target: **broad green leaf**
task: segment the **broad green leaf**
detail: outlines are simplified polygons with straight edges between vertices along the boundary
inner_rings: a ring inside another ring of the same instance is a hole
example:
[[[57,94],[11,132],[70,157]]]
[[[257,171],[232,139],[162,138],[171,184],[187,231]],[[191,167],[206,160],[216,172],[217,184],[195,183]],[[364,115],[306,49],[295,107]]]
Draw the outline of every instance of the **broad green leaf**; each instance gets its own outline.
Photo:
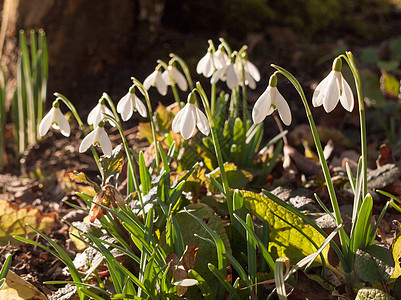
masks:
[[[226,163],[225,162],[224,167],[226,173],[230,188],[237,189],[241,189],[245,187],[253,178],[252,174],[244,170],[239,169],[235,164],[231,163]],[[208,174],[208,175],[220,183],[221,183],[221,177],[219,169],[217,169]],[[216,188],[213,184],[209,182],[208,185],[208,189],[213,193],[217,192]]]
[[[358,217],[357,217],[355,226],[351,233],[351,238],[350,251],[355,254],[359,247],[365,247],[369,237],[369,231],[372,213],[373,204],[373,200],[371,194],[367,194],[360,208],[357,212]]]
[[[151,188],[151,175],[148,170],[145,163],[145,160],[143,152],[141,151],[139,155],[139,170],[141,183],[142,187],[142,191],[143,195],[147,195],[149,192]]]
[[[289,212],[284,208],[277,204],[269,198],[262,195],[247,191],[241,191],[245,202],[245,206],[256,215],[259,219],[268,221],[270,226],[270,237],[269,250],[272,255],[278,257],[286,256],[292,261],[298,261],[310,254],[315,253],[317,249],[308,239],[292,226],[296,227],[315,242],[316,245],[321,245],[326,239],[315,229],[311,226],[303,222],[301,218]],[[328,248],[325,248],[322,252],[325,258],[327,256]],[[316,260],[319,261],[319,256]]]
[[[29,206],[22,208],[9,202],[4,200],[0,200],[0,245],[4,246],[9,242],[12,244],[17,244],[17,241],[11,237],[17,235],[25,236],[34,231],[26,225],[31,225],[39,230],[48,233],[55,223],[55,213],[43,214],[37,209]]]
[[[395,263],[391,251],[383,246],[375,244],[370,246],[363,249],[358,249],[355,259],[355,271],[358,276],[364,281],[372,283],[377,283],[388,280],[394,271]]]

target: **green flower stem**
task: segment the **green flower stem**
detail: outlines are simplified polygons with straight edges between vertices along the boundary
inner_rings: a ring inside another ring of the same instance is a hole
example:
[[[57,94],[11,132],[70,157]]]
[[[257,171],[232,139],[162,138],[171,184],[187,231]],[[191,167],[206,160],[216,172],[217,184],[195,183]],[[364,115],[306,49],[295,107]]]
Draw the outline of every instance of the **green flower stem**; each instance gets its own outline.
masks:
[[[355,61],[351,52],[347,50],[346,55],[341,55],[340,57],[344,58],[349,66],[352,72],[355,82],[357,93],[359,109],[360,124],[361,134],[361,144],[362,164],[363,168],[362,173],[363,173],[362,186],[362,192],[363,190],[362,198],[366,197],[367,191],[367,146],[366,131],[365,110],[361,82],[359,72],[356,66]]]
[[[115,106],[111,98],[108,94],[104,92],[102,96],[102,99],[106,99],[113,113],[114,117],[119,124],[121,124],[121,121],[118,114]]]
[[[88,134],[85,128],[84,124],[78,114],[75,107],[68,98],[67,98],[63,95],[59,93],[55,92],[54,95],[55,96],[61,100],[62,100],[72,113],[85,136]],[[92,145],[91,147],[91,151],[100,173],[102,173],[101,174],[103,178],[103,172],[99,162],[99,157],[94,147]]]
[[[193,90],[194,87],[190,72],[188,66],[182,58],[177,55],[173,53],[172,52],[169,56],[173,58],[169,61],[169,64],[171,64],[175,61],[177,61],[181,67],[187,80],[190,90]]]
[[[247,109],[247,90],[245,82],[245,75],[244,66],[242,65],[243,80],[242,91],[243,109],[243,123],[245,127],[246,125],[246,130],[248,130],[248,125],[249,115]]]
[[[317,150],[323,173],[325,179],[334,213],[337,225],[342,224],[342,221],[339,207],[334,188],[327,163],[324,157],[323,150],[318,134],[314,120],[312,115],[305,95],[301,86],[295,77],[285,69],[275,65],[271,65],[276,69],[283,75],[291,82],[298,92],[303,102],[312,133],[315,144]],[[343,227],[339,230],[341,244],[344,255],[346,258],[348,253],[349,237],[347,236]],[[348,273],[347,266],[343,266],[345,273]]]
[[[216,155],[217,160],[219,167],[222,180],[223,188],[227,203],[230,216],[231,223],[234,224],[235,220],[233,216],[233,203],[232,198],[229,187],[227,176],[225,171],[224,166],[223,160],[220,147],[216,130],[213,116],[211,112],[208,100],[206,94],[203,89],[200,83],[198,81],[196,84],[196,89],[200,96],[210,125],[212,137]]]
[[[149,95],[147,91],[143,86],[140,81],[133,77],[131,77],[135,86],[139,89],[144,96],[148,107],[149,119],[151,124],[152,134],[155,152],[155,158],[157,171],[158,175],[160,171],[159,161],[159,158],[156,135],[156,128],[155,123],[153,117],[153,113]]]
[[[211,113],[214,118],[215,113],[216,97],[216,84],[211,84]]]
[[[228,56],[230,57],[232,53],[231,47],[230,46],[227,41],[223,38],[219,38],[219,40],[223,46],[226,51]]]
[[[118,130],[122,139],[124,147],[127,156],[130,172],[131,170],[131,176],[134,180],[134,186],[141,204],[143,212],[144,220],[146,219],[146,215],[145,213],[143,200],[141,191],[139,187],[139,181],[137,177],[137,174],[136,165],[131,152],[127,141],[122,128],[121,124],[114,118],[112,116],[106,115],[105,118],[114,122],[115,123]]]

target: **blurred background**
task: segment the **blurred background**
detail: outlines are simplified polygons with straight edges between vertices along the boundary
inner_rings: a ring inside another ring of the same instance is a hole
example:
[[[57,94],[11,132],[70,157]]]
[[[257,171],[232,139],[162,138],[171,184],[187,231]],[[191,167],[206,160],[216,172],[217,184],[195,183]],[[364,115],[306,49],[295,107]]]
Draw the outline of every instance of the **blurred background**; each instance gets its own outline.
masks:
[[[7,72],[9,92],[15,84],[16,64],[18,53],[18,33],[21,28],[26,30],[43,28],[47,36],[49,59],[48,96],[56,91],[65,95],[80,107],[90,103],[88,110],[106,91],[116,101],[125,94],[131,82],[129,77],[134,76],[142,81],[153,71],[157,59],[168,60],[169,52],[174,52],[186,60],[196,80],[206,80],[195,74],[196,64],[207,50],[207,40],[212,39],[217,43],[220,36],[225,38],[235,50],[247,43],[250,60],[261,70],[262,78],[256,91],[249,96],[251,103],[265,89],[271,71],[270,63],[281,64],[294,73],[303,84],[313,85],[315,80],[320,80],[329,70],[333,56],[344,50],[352,50],[356,58],[367,47],[375,47],[377,60],[386,60],[390,54],[385,47],[401,33],[400,2],[393,0],[282,0],[191,0],[71,0],[67,1],[47,0],[3,0],[0,5],[2,12],[0,43],[2,52],[1,61]],[[158,102],[158,94],[153,94],[152,101]]]

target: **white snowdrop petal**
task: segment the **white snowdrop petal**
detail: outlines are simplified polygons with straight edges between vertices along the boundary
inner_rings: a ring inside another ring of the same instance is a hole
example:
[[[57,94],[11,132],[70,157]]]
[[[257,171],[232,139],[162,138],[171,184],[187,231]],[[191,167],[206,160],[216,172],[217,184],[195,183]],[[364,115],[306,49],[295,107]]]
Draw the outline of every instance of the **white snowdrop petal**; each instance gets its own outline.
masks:
[[[156,69],[155,71],[154,71],[144,80],[143,84],[144,88],[148,90],[151,86],[153,86],[155,82],[156,76],[158,72]]]
[[[86,136],[82,141],[79,147],[79,152],[82,153],[86,151],[94,142],[95,134],[96,136],[97,129],[95,129]]]
[[[204,67],[203,75],[208,78],[208,77],[212,76],[213,73],[215,69],[214,61],[212,56],[210,53],[210,58],[206,63]]]
[[[328,81],[323,92],[323,106],[326,112],[328,113],[332,111],[336,106],[339,100],[340,94],[339,87],[337,83],[337,81],[335,77],[335,74],[333,74]]]
[[[97,126],[98,124],[101,120],[101,104],[98,103],[91,111],[88,115],[87,119],[87,123],[90,125],[92,125]]]
[[[343,77],[342,79],[342,83],[343,91],[341,96],[340,97],[340,101],[342,105],[346,110],[350,112],[353,110],[354,104],[354,99],[352,91],[349,85]]]
[[[60,131],[64,136],[69,137],[70,135],[70,126],[67,120],[59,108],[55,110],[55,115],[57,120]]]
[[[196,113],[197,125],[198,129],[205,135],[208,136],[210,132],[210,127],[209,122],[205,114],[198,108],[196,108]]]
[[[271,96],[272,87],[268,86],[264,93],[258,98],[253,108],[252,112],[252,116],[253,122],[257,124],[262,122],[268,114],[271,114],[273,110],[271,106],[272,102],[272,94]]]
[[[332,73],[328,73],[330,74],[324,78],[318,85],[315,90],[313,94],[312,101],[313,106],[316,107],[321,106],[323,103],[324,94],[323,93],[328,82],[332,76]]]
[[[188,109],[187,105],[179,111],[176,115],[173,120],[172,126],[172,130],[175,134],[176,133],[180,132],[180,126],[182,117],[187,109]]]
[[[100,146],[105,156],[110,157],[112,153],[112,145],[110,139],[109,139],[107,134],[103,128],[99,128],[101,131],[99,139]]]
[[[178,68],[173,67],[171,71],[173,75],[173,77],[179,87],[182,91],[186,91],[188,87],[188,85],[185,77],[181,72],[176,69]]]
[[[193,134],[195,129],[196,123],[196,117],[194,109],[190,106],[192,104],[186,104],[188,105],[188,109],[186,110],[181,118],[182,118],[180,124],[180,130],[182,137],[186,140],[190,138]]]
[[[167,87],[168,87],[166,83],[159,72],[158,76],[157,74],[155,85],[159,93],[164,96],[165,95],[167,94]]]
[[[260,74],[258,69],[254,64],[249,61],[246,61],[245,66],[249,73],[255,81],[259,82],[260,80]]]
[[[222,78],[226,69],[227,68],[219,68],[221,69],[217,69],[217,70],[213,75],[211,78],[211,84],[215,84],[220,80],[222,80]]]
[[[227,77],[227,86],[232,90],[236,88],[239,84],[239,80],[233,64],[230,64],[227,69],[227,73],[226,71]]]
[[[166,70],[161,74],[161,78],[165,81],[166,85],[171,85],[170,75],[171,75],[169,71],[170,70]]]
[[[53,116],[55,108],[53,106],[51,109],[45,116],[41,121],[39,127],[39,132],[40,136],[42,136],[46,135],[52,124],[53,120]]]
[[[117,106],[117,110],[121,115],[123,121],[126,121],[132,116],[133,112],[133,104],[131,98],[131,93],[129,92],[128,91],[127,95],[122,98],[119,102]]]
[[[147,110],[145,106],[141,100],[138,97],[134,96],[134,100],[133,101],[135,102],[134,105],[139,114],[143,117],[147,117]]]
[[[289,126],[291,124],[292,118],[291,111],[289,106],[287,102],[278,90],[276,92],[276,96],[275,103],[281,119],[285,125]]]
[[[130,102],[130,95],[131,93],[129,92],[123,96],[119,101],[117,105],[117,109],[116,107],[118,113],[123,114],[121,113],[125,110],[127,102]]]

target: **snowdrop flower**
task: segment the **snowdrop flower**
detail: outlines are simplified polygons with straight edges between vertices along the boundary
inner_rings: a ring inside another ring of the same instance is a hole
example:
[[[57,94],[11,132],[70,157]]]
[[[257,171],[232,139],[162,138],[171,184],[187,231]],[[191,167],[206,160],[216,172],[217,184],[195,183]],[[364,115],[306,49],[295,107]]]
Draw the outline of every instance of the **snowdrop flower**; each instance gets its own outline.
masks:
[[[316,107],[322,105],[327,113],[331,112],[337,105],[339,100],[344,108],[348,111],[352,111],[354,104],[354,99],[352,91],[349,85],[343,77],[341,71],[342,66],[342,62],[341,58],[336,58],[333,63],[332,70],[327,77],[322,80],[315,89],[312,100],[312,104]]]
[[[155,70],[155,71],[150,74],[144,81],[143,85],[147,90],[152,86],[156,87],[159,93],[163,96],[167,94],[167,84],[164,79],[160,70],[160,65],[158,65]]]
[[[193,90],[188,96],[188,100],[186,105],[178,112],[173,121],[172,126],[172,132],[176,133],[180,132],[182,136],[185,140],[189,139],[193,135],[196,126],[205,136],[209,135],[210,131],[210,126],[207,118],[203,112],[197,107],[196,103],[196,96]]]
[[[290,109],[288,104],[280,93],[277,88],[277,77],[274,73],[270,78],[269,85],[263,94],[258,98],[252,111],[252,116],[254,123],[259,123],[263,121],[267,115],[270,115],[276,109],[277,109],[281,119],[285,125],[289,126],[291,122],[292,118]]]
[[[139,112],[139,113],[142,117],[146,117],[147,115],[147,111],[145,106],[142,102],[135,94],[135,88],[131,87],[129,91],[126,95],[121,98],[117,105],[117,112],[121,114],[123,121],[127,121],[132,115],[134,110]]]
[[[58,100],[54,100],[53,104],[51,109],[41,121],[39,127],[39,132],[40,136],[43,136],[47,134],[48,130],[52,127],[56,129],[59,129],[62,134],[67,137],[69,137],[70,133],[70,128],[69,124],[67,120],[59,108],[59,105]]]
[[[166,83],[167,85],[171,85],[172,81],[177,84],[179,88],[183,91],[185,91],[188,89],[188,85],[185,76],[174,66],[169,65],[167,69],[162,73],[162,77]]]
[[[240,57],[236,62],[235,66],[237,69],[237,73],[239,76],[239,83],[242,87],[244,81],[246,86],[247,84],[251,89],[255,89],[256,88],[256,84],[260,79],[260,75],[259,71],[256,66],[252,63],[245,57]],[[244,79],[245,76],[245,80]]]
[[[215,70],[214,57],[211,47],[209,49],[205,56],[201,58],[202,59],[198,62],[196,70],[198,74],[202,74],[207,78],[211,76]]]
[[[101,98],[96,106],[92,109],[87,118],[87,122],[89,125],[93,125],[94,127],[98,126],[99,123],[104,120],[106,114],[113,116],[114,115],[110,109],[106,107],[104,98]],[[108,122],[113,126],[115,126],[115,123],[111,121]]]
[[[224,50],[224,46],[222,45],[221,44],[218,48],[218,50],[214,52],[213,56],[214,60],[214,64],[216,69],[220,69],[224,67],[230,62],[230,58],[226,53]]]
[[[235,67],[232,60],[234,59],[235,53],[233,53],[233,58],[226,63],[222,68],[216,70],[211,79],[211,84],[215,84],[219,80],[226,81],[228,87],[232,90],[239,86],[239,76]]]
[[[107,134],[104,129],[104,123],[105,122],[101,121],[96,128],[85,137],[82,141],[79,148],[79,152],[82,153],[86,151],[90,146],[100,146],[105,156],[110,157],[112,153],[112,145],[110,139],[109,139]]]

